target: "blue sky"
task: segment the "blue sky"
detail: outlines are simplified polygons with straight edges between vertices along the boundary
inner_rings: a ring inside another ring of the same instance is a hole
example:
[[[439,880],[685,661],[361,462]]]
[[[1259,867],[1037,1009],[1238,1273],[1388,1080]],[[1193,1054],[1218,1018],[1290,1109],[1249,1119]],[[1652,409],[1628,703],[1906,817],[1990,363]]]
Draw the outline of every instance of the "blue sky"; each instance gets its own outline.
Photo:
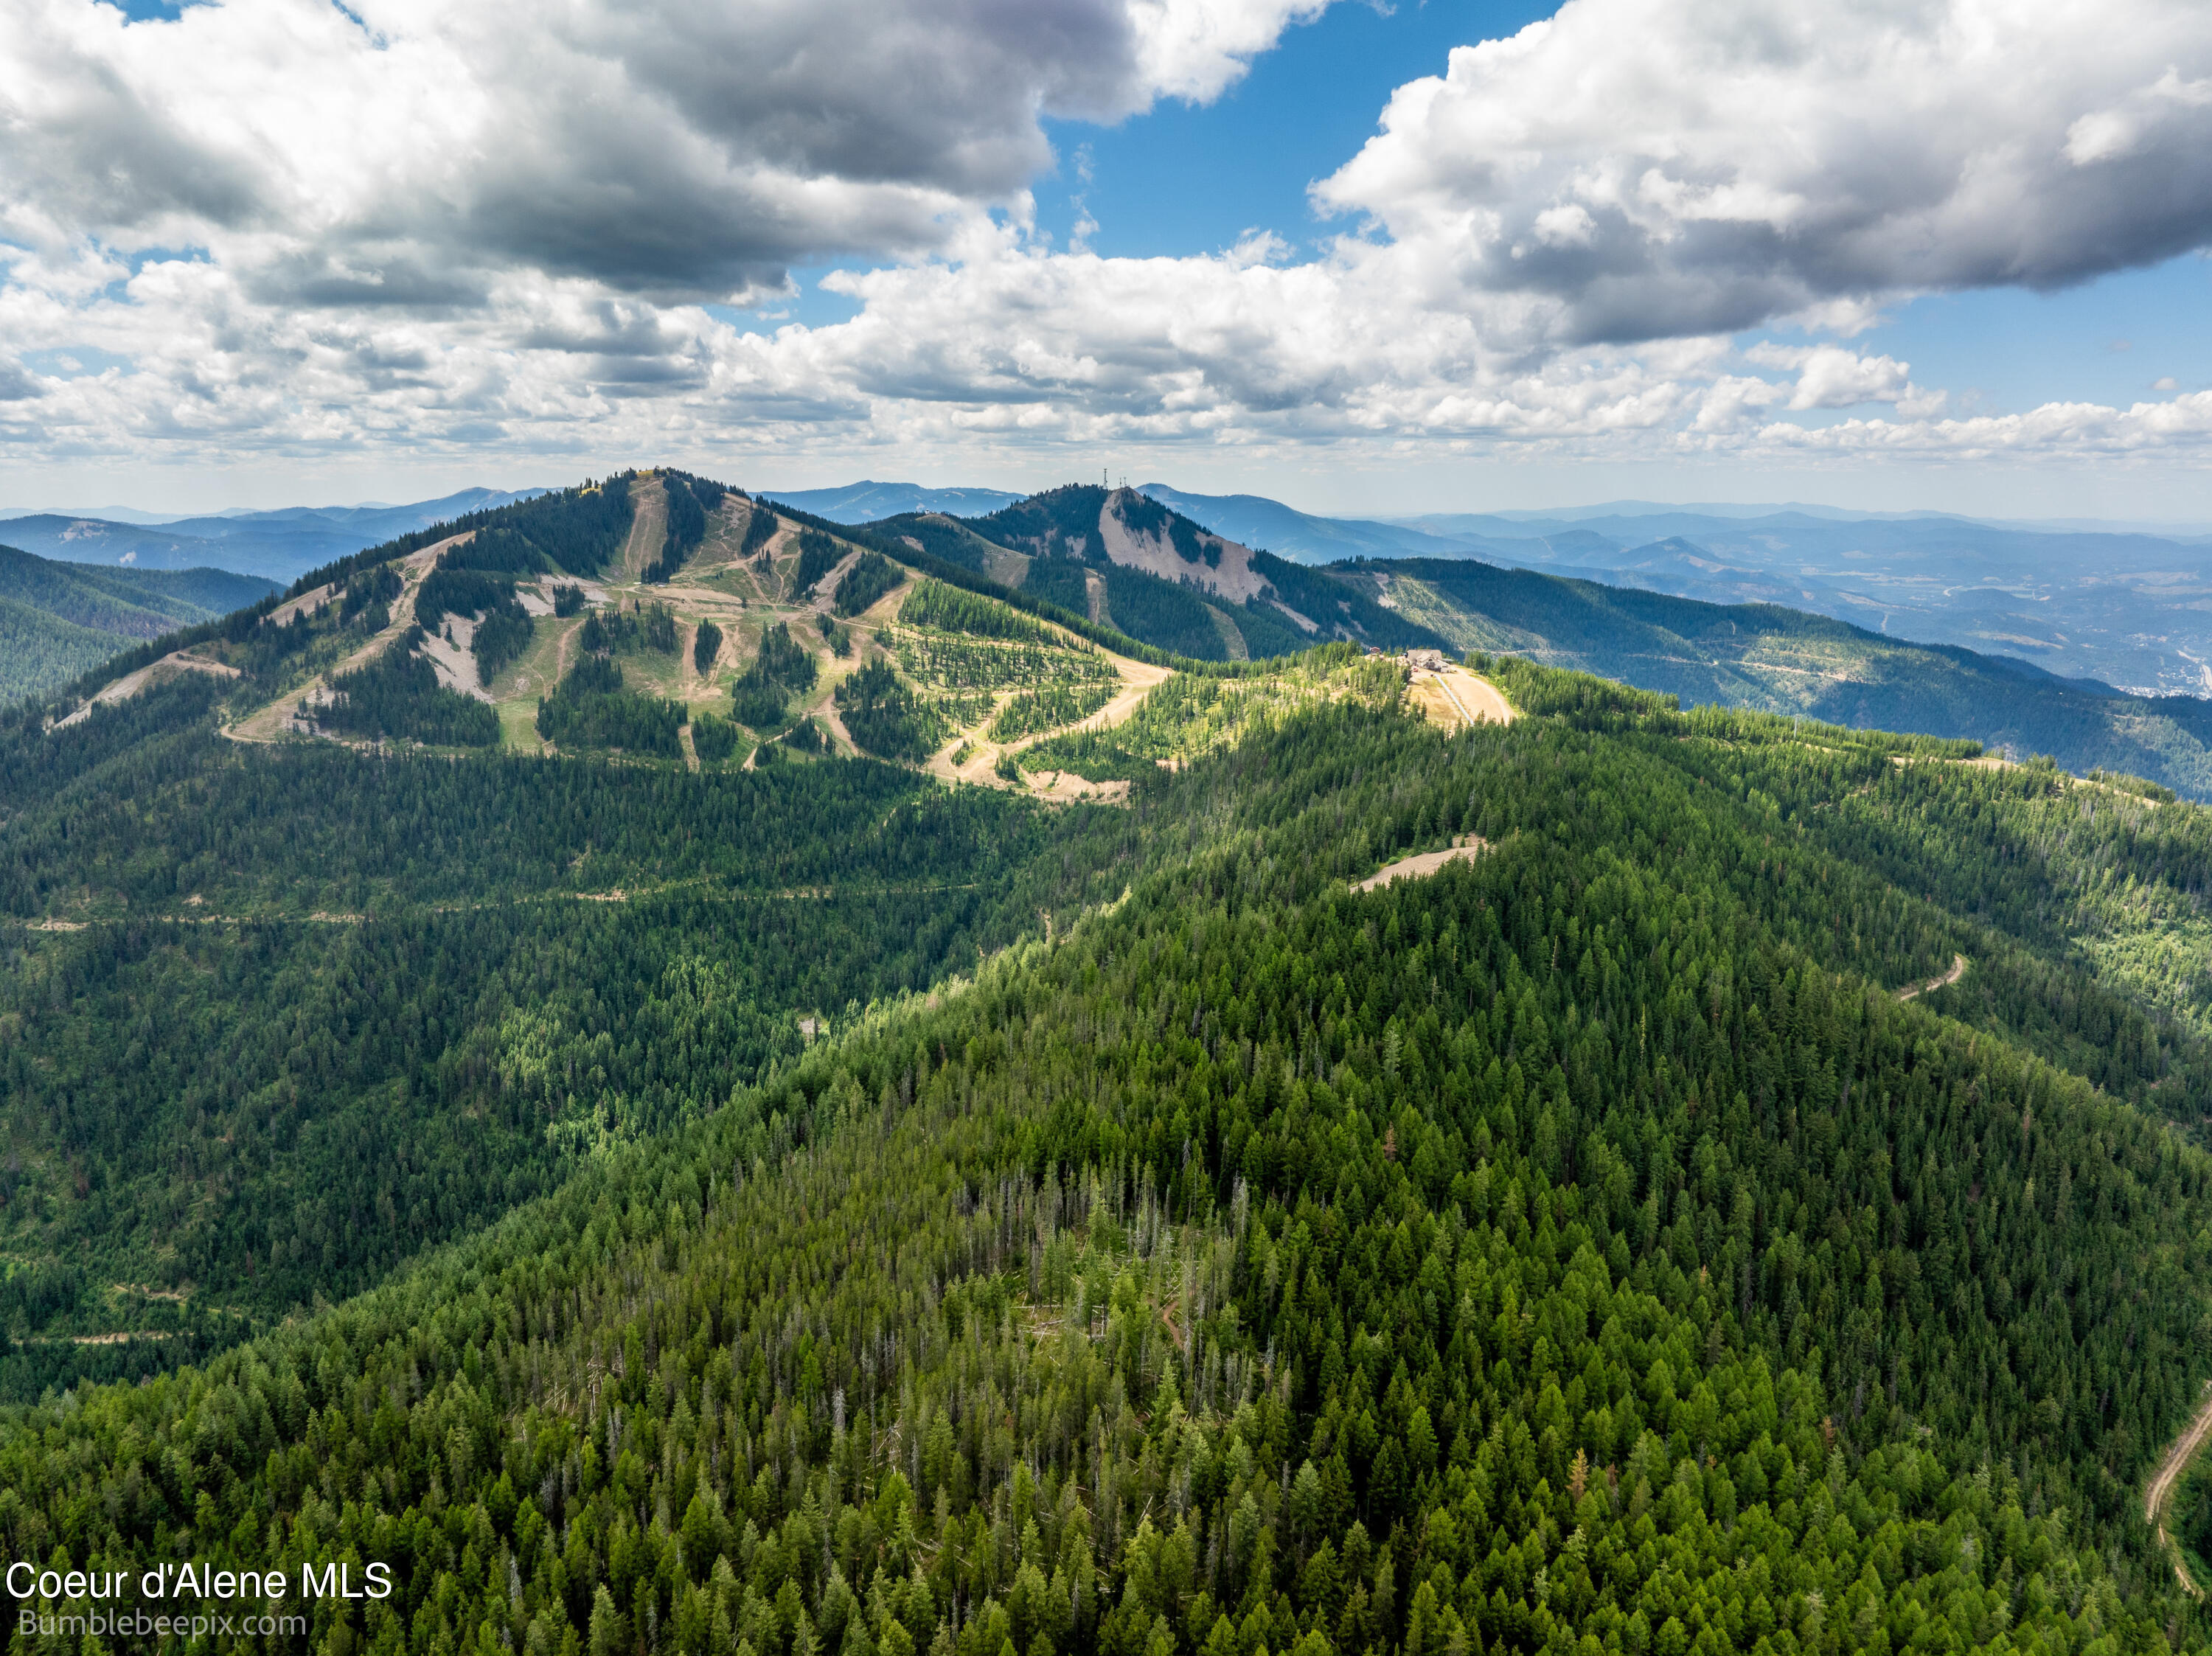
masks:
[[[1227,248],[1253,228],[1272,231],[1307,258],[1352,226],[1346,215],[1316,212],[1308,186],[1334,171],[1370,138],[1393,89],[1419,76],[1443,73],[1452,46],[1511,35],[1554,8],[1432,0],[1425,4],[1337,4],[1312,22],[1291,26],[1240,82],[1210,105],[1166,101],[1144,115],[1110,125],[1067,119],[1046,123],[1060,162],[1035,188],[1037,226],[1065,245],[1087,215],[1091,249],[1115,258],[1175,257]],[[1910,362],[1917,377],[1951,388],[1960,408],[2015,413],[2055,399],[2118,404],[2212,386],[2212,260],[2192,253],[2060,288],[1998,287],[1911,298],[1884,307],[1881,321],[1855,337],[1866,349]],[[857,305],[818,286],[829,266],[796,272],[804,296],[774,310],[804,322],[846,320]],[[1757,329],[1741,338],[1803,343],[1802,329]]]
[[[1419,76],[1442,73],[1452,46],[1511,35],[1553,8],[1431,0],[1428,4],[1335,5],[1310,23],[1293,24],[1242,79],[1209,106],[1167,100],[1146,115],[1108,128],[1062,120],[1046,126],[1063,159],[1057,175],[1039,188],[1039,223],[1064,239],[1075,221],[1074,199],[1083,197],[1100,227],[1091,244],[1102,252],[1134,257],[1170,256],[1226,247],[1250,227],[1265,227],[1310,252],[1321,237],[1347,227],[1343,218],[1321,219],[1307,202],[1308,185],[1337,169],[1370,137],[1394,88]],[[1089,185],[1075,176],[1078,155],[1087,151],[1094,177]]]
[[[1854,0],[1750,11],[1705,0],[1583,0],[1547,10],[1476,0],[1043,0],[996,9],[947,0],[817,0],[809,6],[586,0],[551,15],[517,0],[431,9],[394,0],[286,10],[229,0],[55,0],[0,45],[0,76],[33,88],[0,212],[0,502],[112,500],[178,508],[434,494],[468,483],[518,485],[659,459],[785,488],[878,477],[1027,488],[1105,467],[1195,489],[1254,489],[1314,509],[1375,512],[1542,506],[1611,498],[1817,500],[1868,507],[2212,519],[2212,21],[2194,0],[2112,0],[2094,15],[2064,0],[1929,0],[1874,19]]]

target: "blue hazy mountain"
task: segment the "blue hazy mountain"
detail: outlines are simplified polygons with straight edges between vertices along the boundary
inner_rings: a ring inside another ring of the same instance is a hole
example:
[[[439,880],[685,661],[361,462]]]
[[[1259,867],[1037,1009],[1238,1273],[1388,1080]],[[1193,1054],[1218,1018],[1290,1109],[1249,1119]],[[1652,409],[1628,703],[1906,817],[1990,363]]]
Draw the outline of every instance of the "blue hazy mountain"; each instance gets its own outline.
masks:
[[[1416,527],[1376,520],[1328,518],[1306,513],[1269,498],[1249,494],[1210,495],[1185,492],[1161,483],[1142,484],[1138,491],[1226,537],[1302,563],[1326,563],[1350,557],[1465,556],[1467,551],[1457,537],[1440,537]]]
[[[1455,513],[1360,520],[1321,518],[1255,495],[1205,496],[1149,484],[1144,491],[1208,528],[1301,562],[1328,563],[1352,556],[1467,558],[1711,602],[1777,604],[1849,622],[1882,635],[2014,658],[2064,678],[2103,682],[2152,695],[2212,694],[2212,546],[2179,525],[2164,534],[2112,526],[2002,523],[1939,513],[1855,513],[1820,507],[1680,507],[1629,501],[1549,513]]]
[[[148,524],[49,512],[0,519],[0,543],[64,561],[172,570],[211,567],[286,582],[309,569],[441,520],[535,495],[541,490],[501,491],[477,487],[434,500],[397,505],[284,508],[209,514]]]
[[[1024,498],[1020,493],[985,488],[930,488],[908,483],[865,481],[837,488],[788,491],[762,489],[769,497],[840,524],[863,524],[912,513],[937,513],[960,517],[985,517]]]

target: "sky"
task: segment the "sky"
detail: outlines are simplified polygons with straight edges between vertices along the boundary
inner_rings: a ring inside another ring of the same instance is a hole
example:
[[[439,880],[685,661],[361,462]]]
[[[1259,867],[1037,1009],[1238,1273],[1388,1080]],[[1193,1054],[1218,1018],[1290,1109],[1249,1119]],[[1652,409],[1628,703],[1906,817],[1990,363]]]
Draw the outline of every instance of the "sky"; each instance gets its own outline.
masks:
[[[2212,507],[2212,15],[2191,0],[1582,0],[1557,8],[1479,0],[597,0],[355,1],[16,0],[0,21],[0,506],[174,509],[421,499],[471,484],[520,488],[661,462],[770,489],[878,479],[1024,488],[1100,474],[1367,515],[1559,506],[1611,499],[1816,501],[1869,509],[2203,521]]]

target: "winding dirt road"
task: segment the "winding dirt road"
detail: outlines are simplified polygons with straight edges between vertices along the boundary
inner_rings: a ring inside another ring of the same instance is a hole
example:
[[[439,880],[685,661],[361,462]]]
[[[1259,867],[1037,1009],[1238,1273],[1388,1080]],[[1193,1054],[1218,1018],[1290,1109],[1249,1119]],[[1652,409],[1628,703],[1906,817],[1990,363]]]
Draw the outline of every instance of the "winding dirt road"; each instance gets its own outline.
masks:
[[[1909,1001],[1924,993],[1954,984],[1964,975],[1969,963],[1964,954],[1955,954],[1954,962],[1947,973],[1923,982],[1909,986],[1896,992],[1896,998],[1900,1002]]]
[[[982,733],[989,720],[951,743],[927,762],[925,769],[944,779],[996,786],[995,767],[1001,754],[1019,752],[1052,737],[1114,728],[1131,718],[1151,692],[1173,675],[1170,670],[1101,649],[1097,653],[1114,666],[1121,681],[1121,688],[1104,707],[1075,724],[1039,732],[1002,744],[991,742]],[[1050,799],[1100,797],[1120,799],[1128,794],[1127,782],[1093,783],[1064,774],[1049,786],[1034,780],[1026,785],[1031,793]],[[957,767],[951,757],[965,745],[969,757]]]
[[[2168,1537],[2163,1523],[2164,1508],[2183,1472],[2212,1433],[2212,1398],[2208,1398],[2183,1434],[2176,1440],[2148,1486],[2145,1503],[2145,1519],[2154,1527],[2160,1544],[2171,1550],[2177,1580],[2184,1590],[2193,1597],[2203,1596],[2180,1558],[2179,1550]],[[2207,1392],[2212,1392],[2212,1382],[2208,1382]]]

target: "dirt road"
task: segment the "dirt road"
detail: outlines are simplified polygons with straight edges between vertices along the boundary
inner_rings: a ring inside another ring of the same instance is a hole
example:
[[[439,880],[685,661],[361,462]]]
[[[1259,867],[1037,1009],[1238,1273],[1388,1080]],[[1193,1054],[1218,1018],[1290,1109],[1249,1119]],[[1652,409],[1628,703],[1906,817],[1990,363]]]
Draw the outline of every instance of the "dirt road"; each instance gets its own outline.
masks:
[[[2183,1472],[2212,1433],[2212,1398],[2208,1398],[2189,1425],[2173,1444],[2148,1486],[2145,1503],[2145,1518],[2155,1529],[2160,1544],[2171,1549],[2177,1579],[2183,1589],[2195,1598],[2203,1595],[2180,1560],[2179,1552],[2168,1538],[2163,1522],[2164,1508]],[[2212,1382],[2208,1382],[2207,1391],[2212,1391]]]
[[[198,658],[189,650],[179,650],[110,683],[54,725],[58,731],[89,719],[95,706],[112,705],[137,694],[148,685],[185,672],[196,671],[222,678],[240,677],[240,670],[223,663]]]
[[[1113,728],[1128,720],[1150,692],[1171,676],[1171,670],[1102,652],[1121,674],[1125,688],[1103,708],[1074,725],[1030,738],[1040,741],[1045,734],[1056,735]]]
[[[1909,1001],[1924,993],[1954,984],[1964,975],[1968,965],[1966,958],[1963,954],[1955,954],[1953,964],[1947,973],[1923,982],[1912,985],[1896,992],[1896,998],[1900,1002]]]
[[[944,779],[996,786],[995,767],[1002,753],[1017,753],[1054,736],[1113,728],[1128,720],[1152,691],[1173,675],[1171,670],[1100,650],[1097,653],[1114,666],[1123,687],[1106,706],[1075,724],[1028,736],[1004,744],[992,743],[980,732],[956,742],[927,761],[924,768]],[[1088,797],[1123,798],[1129,790],[1127,782],[1090,783],[1072,776],[1062,776],[1049,786],[1036,781],[1027,785],[1031,792],[1049,799]],[[968,759],[956,767],[951,761],[963,745],[969,749]]]
[[[259,743],[276,742],[289,732],[307,699],[339,676],[364,666],[393,646],[414,622],[416,600],[421,582],[446,549],[465,541],[476,531],[468,531],[416,550],[398,562],[404,582],[401,596],[390,605],[390,624],[336,666],[318,675],[234,725],[222,725],[220,733],[234,741]]]
[[[644,570],[659,558],[665,541],[667,518],[665,483],[659,477],[640,477],[632,483],[633,518],[631,527],[618,561],[619,579],[633,583],[640,579]]]

